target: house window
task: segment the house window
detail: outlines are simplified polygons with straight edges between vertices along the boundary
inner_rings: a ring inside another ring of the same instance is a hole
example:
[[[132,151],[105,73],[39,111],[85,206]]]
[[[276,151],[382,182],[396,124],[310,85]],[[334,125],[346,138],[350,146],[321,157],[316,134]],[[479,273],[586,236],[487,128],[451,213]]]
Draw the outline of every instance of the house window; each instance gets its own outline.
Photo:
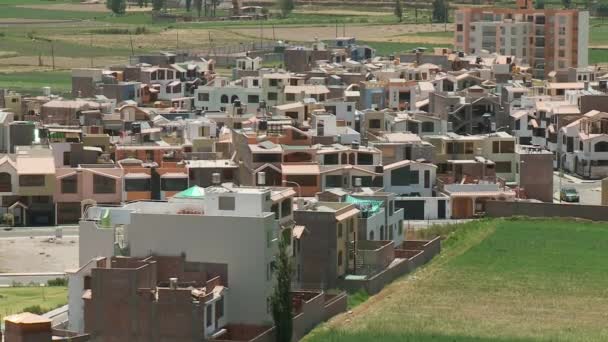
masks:
[[[20,176],[19,177],[19,185],[23,187],[33,187],[44,186],[45,184],[45,176],[43,175],[22,175]]]
[[[381,121],[378,119],[373,119],[369,120],[369,127],[373,129],[380,129],[381,127]]]
[[[342,266],[343,264],[343,253],[344,252],[340,251],[338,253],[338,266]]]
[[[369,236],[369,240],[374,240],[374,231],[370,231]]]
[[[70,194],[77,193],[77,176],[75,175],[71,175],[73,176],[66,177],[61,180],[61,192],[65,194]]]
[[[295,94],[291,93],[286,93],[286,101],[295,101]]]
[[[11,192],[12,190],[12,178],[10,174],[5,172],[1,173],[0,174],[0,192]]]
[[[391,185],[396,186],[402,186],[417,185],[419,182],[419,171],[411,171],[406,166],[401,168],[397,169],[391,171]]]
[[[269,92],[268,95],[268,100],[271,101],[276,101],[278,97],[276,92]]]
[[[403,233],[403,220],[399,220],[398,225],[398,233],[401,237]]]
[[[209,93],[199,93],[198,96],[198,100],[201,101],[208,102],[210,98]]]
[[[511,173],[511,162],[507,161],[508,162],[495,162],[495,165],[496,173]]]
[[[161,190],[164,191],[180,191],[185,190],[188,186],[188,179],[186,178],[164,178],[162,179],[161,180]]]
[[[218,202],[219,206],[219,210],[235,210],[235,199],[234,197],[222,196],[223,197],[219,197]]]
[[[292,210],[292,200],[290,199],[285,199],[281,204],[281,216],[284,217],[288,216],[291,214]]]
[[[150,178],[144,178],[140,179],[125,179],[125,191],[128,192],[144,192],[151,191],[150,180]]]
[[[597,152],[608,152],[608,142],[602,141],[597,143],[596,143],[594,147],[594,151]]]
[[[224,297],[219,297],[221,298],[217,300],[215,304],[215,313],[216,319],[219,319],[223,317],[224,313]]]
[[[71,152],[69,151],[64,151],[63,154],[63,165],[66,166],[70,165],[71,163],[70,158]]]
[[[259,103],[259,96],[257,95],[248,95],[248,103],[257,103],[255,104]]]
[[[274,214],[275,219],[278,220],[280,217],[279,211],[279,207],[276,203],[271,206],[271,210]]]
[[[325,177],[326,183],[326,187],[331,188],[337,188],[342,187],[342,176],[338,175],[329,175]]]
[[[212,312],[212,305],[207,305],[206,308],[206,323],[207,327],[209,327],[211,326],[213,321]]]
[[[352,112],[352,106],[351,105],[347,105],[347,112]]]
[[[272,87],[277,87],[278,85],[278,79],[270,79],[269,81],[269,85]]]
[[[341,223],[338,223],[338,227],[337,232],[338,238],[342,238],[343,234],[343,227]]]
[[[432,122],[422,122],[421,127],[421,129],[423,133],[434,132],[434,123]]]
[[[226,104],[230,101],[229,100],[228,96],[224,94],[224,95],[221,96],[221,98],[220,102],[224,104]]]
[[[367,153],[358,153],[358,158],[357,160],[359,165],[373,165],[373,154]]]
[[[106,194],[115,193],[116,191],[116,180],[111,178],[95,174],[93,179],[94,183],[94,193],[97,194]]]
[[[339,155],[337,154],[325,154],[323,158],[324,158],[323,161],[324,165],[338,165],[339,163]]]

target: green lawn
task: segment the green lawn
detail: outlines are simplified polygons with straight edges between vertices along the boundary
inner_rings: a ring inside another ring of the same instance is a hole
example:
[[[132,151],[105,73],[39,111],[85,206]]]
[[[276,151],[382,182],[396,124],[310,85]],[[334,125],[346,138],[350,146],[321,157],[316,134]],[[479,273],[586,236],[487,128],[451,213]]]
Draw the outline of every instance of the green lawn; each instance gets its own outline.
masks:
[[[384,56],[392,54],[405,52],[408,53],[412,52],[412,50],[416,48],[421,47],[427,48],[427,52],[432,52],[434,47],[447,47],[451,48],[453,46],[451,44],[447,44],[442,46],[434,44],[429,44],[422,42],[424,38],[422,36],[420,43],[382,42],[371,41],[359,42],[359,44],[365,44],[370,46],[375,49],[377,55]]]
[[[5,316],[22,312],[24,308],[36,305],[39,305],[46,312],[61,306],[67,304],[67,287],[61,287],[20,287],[0,288],[0,315]]]
[[[43,72],[27,72],[5,73],[0,73],[0,88],[8,88],[13,90],[35,94],[41,93],[43,87],[50,86],[54,94],[64,94],[71,93],[71,72],[67,71],[47,71]]]
[[[382,291],[354,309],[352,314],[342,315],[313,331],[304,341],[451,341],[608,341],[608,328],[605,323],[608,316],[608,257],[608,225],[561,220],[494,220],[469,223],[458,227],[444,242],[442,254],[425,267],[410,275],[397,280]]]

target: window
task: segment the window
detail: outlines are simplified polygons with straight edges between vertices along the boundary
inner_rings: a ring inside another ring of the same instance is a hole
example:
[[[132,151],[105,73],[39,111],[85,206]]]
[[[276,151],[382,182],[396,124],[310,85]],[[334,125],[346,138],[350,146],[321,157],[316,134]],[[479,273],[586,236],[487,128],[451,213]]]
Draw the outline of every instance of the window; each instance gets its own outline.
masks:
[[[71,153],[70,151],[64,151],[63,154],[63,165],[66,166],[70,165],[71,163],[70,157]]]
[[[473,142],[465,142],[464,146],[465,148],[464,153],[467,154],[473,154],[474,152],[474,146]]]
[[[23,187],[29,187],[44,186],[45,184],[45,176],[43,175],[22,175],[20,176],[19,177],[19,185]]]
[[[325,177],[325,186],[328,188],[337,188],[342,187],[342,176],[340,175],[329,175]]]
[[[352,185],[354,186],[356,182],[355,182],[357,178],[360,178],[361,180],[361,186],[364,187],[370,187],[373,185],[371,176],[352,176]]]
[[[209,101],[210,98],[209,93],[199,93],[198,96],[198,100],[201,101],[205,101],[205,102]]]
[[[337,234],[338,238],[342,238],[343,234],[343,228],[342,223],[338,223]]]
[[[374,240],[374,231],[370,231],[369,236],[369,240]]]
[[[116,180],[112,178],[107,177],[95,174],[93,179],[94,183],[94,189],[93,189],[95,194],[106,194],[115,193],[116,191]]]
[[[271,101],[276,101],[278,97],[276,92],[269,92],[268,95],[268,100]]]
[[[338,253],[338,266],[342,266],[343,264],[343,253],[344,252],[340,251]]]
[[[228,96],[224,94],[224,95],[221,96],[221,100],[220,102],[224,104],[228,103],[229,101],[229,100]]]
[[[501,153],[514,153],[515,151],[515,142],[513,141],[502,141],[501,144]]]
[[[286,93],[286,101],[295,101],[295,94],[291,93]]]
[[[216,319],[219,319],[223,317],[224,313],[224,297],[219,297],[221,298],[217,300],[215,304],[215,313]]]
[[[357,158],[359,166],[360,165],[373,165],[373,154],[367,153],[358,153],[358,158]]]
[[[398,233],[401,237],[403,233],[403,220],[399,220],[398,227]]]
[[[389,206],[389,216],[393,216],[394,212],[394,207],[395,209],[394,202],[395,201],[390,201]]]
[[[352,112],[352,106],[351,105],[347,105],[347,112]]]
[[[565,50],[559,50],[558,53],[558,57],[563,58],[567,55],[566,54]]]
[[[150,180],[150,178],[144,178],[140,179],[125,179],[125,191],[128,192],[137,192],[135,191],[142,192],[151,191]]]
[[[213,321],[212,316],[212,305],[207,305],[206,308],[206,323],[207,327],[209,327],[211,326]]]
[[[391,171],[391,185],[396,186],[404,186],[415,185],[419,183],[419,171],[410,171],[408,167],[403,167]]]
[[[75,175],[71,175],[73,176],[66,177],[61,180],[61,192],[65,194],[70,194],[77,193],[77,176]]]
[[[270,79],[269,81],[269,85],[272,87],[277,87],[278,85],[278,79]]]
[[[162,178],[161,181],[161,190],[164,191],[180,191],[185,190],[188,186],[188,179],[186,178]]]
[[[601,142],[596,143],[594,147],[594,151],[597,152],[608,152],[608,142],[603,141],[599,141]]]
[[[422,122],[421,127],[421,129],[423,133],[434,132],[434,123],[432,122]]]
[[[218,200],[218,206],[219,210],[235,210],[235,197],[221,196]]]
[[[378,129],[382,128],[381,127],[381,121],[378,119],[373,119],[369,120],[369,128]]]
[[[496,173],[511,173],[511,162],[507,162],[495,162]]]
[[[463,24],[457,24],[457,30],[455,31],[459,32],[462,32],[463,30]]]
[[[12,190],[12,178],[10,174],[5,172],[1,173],[0,174],[0,192],[11,192]]]
[[[257,95],[248,95],[248,103],[257,103],[255,104],[259,103],[259,96]]]
[[[339,155],[337,154],[325,154],[323,158],[325,166],[326,165],[338,165],[339,163]]]
[[[288,216],[291,214],[292,210],[292,200],[290,199],[285,199],[281,204],[281,216],[284,217]]]

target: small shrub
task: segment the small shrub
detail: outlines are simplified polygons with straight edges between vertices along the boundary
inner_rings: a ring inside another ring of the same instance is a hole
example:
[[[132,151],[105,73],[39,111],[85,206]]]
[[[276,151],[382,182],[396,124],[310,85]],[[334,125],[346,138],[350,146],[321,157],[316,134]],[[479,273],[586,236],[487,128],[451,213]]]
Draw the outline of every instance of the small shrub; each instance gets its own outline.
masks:
[[[47,281],[47,285],[50,286],[67,286],[68,284],[68,280],[65,278],[55,278],[57,279],[52,279]]]
[[[348,308],[351,309],[359,305],[364,302],[369,298],[369,294],[367,293],[365,289],[359,289],[359,290],[353,293],[349,293],[348,295],[347,302]]]
[[[136,35],[140,35],[149,33],[149,30],[144,26],[138,26],[137,28],[136,26],[135,33]]]
[[[103,28],[105,29],[100,29],[92,30],[91,32],[94,34],[103,34],[118,35],[129,34],[129,30],[124,28]]]
[[[35,314],[40,315],[46,312],[45,308],[44,310],[40,305],[31,305],[33,306],[29,306],[22,309],[23,312],[29,312]]]

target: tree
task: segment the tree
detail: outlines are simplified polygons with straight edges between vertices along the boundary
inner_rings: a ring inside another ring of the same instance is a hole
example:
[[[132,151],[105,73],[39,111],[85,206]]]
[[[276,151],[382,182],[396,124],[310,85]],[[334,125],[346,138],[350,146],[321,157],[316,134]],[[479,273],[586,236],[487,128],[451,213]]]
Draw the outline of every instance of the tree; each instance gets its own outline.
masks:
[[[442,22],[446,21],[447,11],[448,7],[447,0],[435,0],[433,1],[433,5],[432,20],[433,20],[437,22]]]
[[[165,0],[152,0],[152,4],[154,12],[155,11],[159,11],[163,9],[165,5]]]
[[[201,17],[202,7],[202,0],[194,0],[194,4],[197,12],[198,17],[200,18]]]
[[[137,5],[141,8],[145,7],[144,6],[144,0],[137,0]]]
[[[146,7],[147,9],[149,2],[149,0],[143,0],[144,2],[144,7]]]
[[[107,0],[107,4],[109,4],[109,7],[111,11],[115,14],[120,15],[125,13],[126,11],[126,0]]]
[[[278,0],[279,2],[279,8],[280,6],[282,16],[285,17],[291,13],[295,7],[294,0]]]
[[[191,11],[192,0],[187,0],[185,1],[186,11],[189,12]]]
[[[275,324],[276,342],[291,342],[292,338],[293,320],[291,293],[291,284],[292,266],[290,258],[287,252],[287,247],[288,243],[281,238],[279,241],[279,251],[276,272],[277,277],[273,293],[270,299],[273,319]]]
[[[395,4],[394,13],[396,17],[397,17],[399,22],[402,22],[403,18],[403,11],[401,3],[401,0],[395,0]]]
[[[566,9],[570,9],[572,5],[572,0],[562,0],[563,7]]]
[[[534,4],[534,7],[537,9],[544,9],[545,7],[545,0],[536,0]]]

